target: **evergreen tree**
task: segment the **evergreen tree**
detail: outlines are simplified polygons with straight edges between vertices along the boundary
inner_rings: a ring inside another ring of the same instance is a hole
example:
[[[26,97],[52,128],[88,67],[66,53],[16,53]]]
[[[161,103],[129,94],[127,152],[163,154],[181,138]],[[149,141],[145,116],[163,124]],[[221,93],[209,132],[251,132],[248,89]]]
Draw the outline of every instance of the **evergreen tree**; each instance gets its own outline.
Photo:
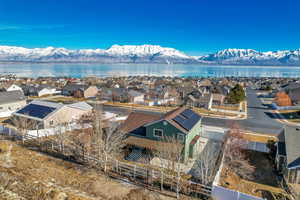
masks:
[[[236,104],[241,102],[241,101],[245,100],[245,92],[243,88],[240,84],[236,84],[234,88],[231,89],[227,97],[227,99],[228,103],[232,104]]]

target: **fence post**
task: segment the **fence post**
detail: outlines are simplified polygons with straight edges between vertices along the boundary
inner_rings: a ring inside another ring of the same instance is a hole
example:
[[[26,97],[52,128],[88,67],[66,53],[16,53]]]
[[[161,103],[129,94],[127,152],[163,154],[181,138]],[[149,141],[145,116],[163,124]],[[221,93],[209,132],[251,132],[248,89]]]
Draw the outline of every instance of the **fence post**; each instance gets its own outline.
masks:
[[[153,187],[154,177],[154,170],[152,168],[151,173],[151,184]]]
[[[163,184],[164,179],[163,175],[164,177],[163,171],[162,169],[160,175],[161,173],[161,191],[163,191]]]
[[[136,165],[134,165],[134,173],[133,176],[135,180],[136,177]]]
[[[116,161],[116,172],[119,173],[119,166],[117,158]]]

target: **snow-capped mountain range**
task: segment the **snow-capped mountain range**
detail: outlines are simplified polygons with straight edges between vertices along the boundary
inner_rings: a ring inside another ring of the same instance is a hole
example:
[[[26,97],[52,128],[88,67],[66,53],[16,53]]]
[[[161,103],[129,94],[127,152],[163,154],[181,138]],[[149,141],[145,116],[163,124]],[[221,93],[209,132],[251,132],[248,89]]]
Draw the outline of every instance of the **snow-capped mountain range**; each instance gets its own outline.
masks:
[[[296,50],[273,51],[264,52],[260,52],[250,49],[224,49],[226,50],[219,51],[213,54],[208,55],[200,57],[199,60],[209,63],[226,64],[250,65],[300,65],[300,49]]]
[[[0,61],[5,62],[88,62],[111,63],[160,63],[175,64],[179,63],[183,64],[194,63],[217,64],[252,65],[300,65],[300,49],[296,50],[275,51],[261,52],[250,49],[227,49],[211,54],[203,56],[190,56],[182,52],[172,48],[167,48],[156,45],[114,45],[106,50],[102,49],[88,49],[72,50],[64,48],[56,48],[52,47],[42,48],[31,48],[33,49],[11,46],[0,46]]]

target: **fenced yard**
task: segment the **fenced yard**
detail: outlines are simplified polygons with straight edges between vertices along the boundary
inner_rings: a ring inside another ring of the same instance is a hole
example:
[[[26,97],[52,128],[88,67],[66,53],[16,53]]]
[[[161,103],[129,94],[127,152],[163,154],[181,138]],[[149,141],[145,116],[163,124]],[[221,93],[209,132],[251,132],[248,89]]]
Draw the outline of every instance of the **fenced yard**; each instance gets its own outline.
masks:
[[[93,167],[99,169],[109,176],[116,179],[125,180],[129,182],[160,193],[170,196],[176,197],[176,190],[182,195],[204,198],[209,198],[211,195],[212,186],[202,184],[176,176],[175,174],[161,169],[129,162],[119,159],[108,157],[99,157],[86,153],[81,146],[76,145],[71,141],[65,138],[63,144],[59,140],[59,136],[53,134],[51,135],[46,135],[22,134],[16,130],[1,126],[0,129],[0,134],[7,139],[17,140],[19,144],[31,149],[70,161],[80,163],[88,167]]]

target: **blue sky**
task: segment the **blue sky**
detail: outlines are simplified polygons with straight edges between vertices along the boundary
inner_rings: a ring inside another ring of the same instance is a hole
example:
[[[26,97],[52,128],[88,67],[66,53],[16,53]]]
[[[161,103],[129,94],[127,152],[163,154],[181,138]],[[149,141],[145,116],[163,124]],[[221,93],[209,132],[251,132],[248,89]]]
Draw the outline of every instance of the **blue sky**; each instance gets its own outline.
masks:
[[[50,46],[76,49],[83,48],[107,48],[114,44],[132,44],[136,45],[143,44],[155,44],[175,48],[192,55],[199,55],[227,48],[252,48],[260,51],[290,49],[300,48],[300,0],[294,0],[181,0],[96,0],[0,0],[0,45],[12,45],[28,47],[43,47]]]

